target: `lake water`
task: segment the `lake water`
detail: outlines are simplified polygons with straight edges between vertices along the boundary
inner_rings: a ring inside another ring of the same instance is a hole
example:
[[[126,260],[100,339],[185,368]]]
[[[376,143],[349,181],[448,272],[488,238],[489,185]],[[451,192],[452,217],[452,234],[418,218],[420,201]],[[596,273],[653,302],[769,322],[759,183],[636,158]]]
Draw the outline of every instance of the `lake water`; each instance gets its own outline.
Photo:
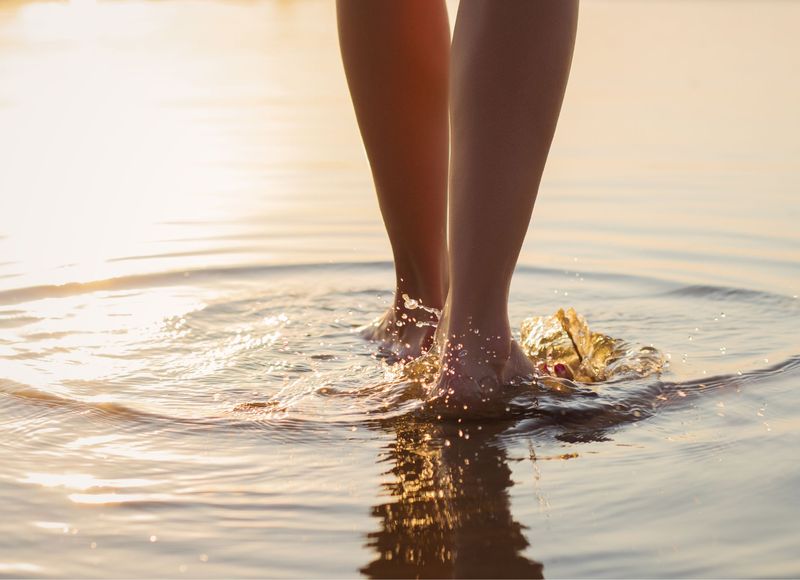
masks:
[[[473,422],[439,421],[421,412],[420,388],[396,375],[353,330],[384,310],[393,290],[390,257],[338,57],[332,1],[180,2],[12,2],[0,7],[0,577],[280,577],[515,576],[544,577],[800,576],[800,340],[800,204],[800,45],[796,33],[800,3],[774,1],[589,1],[583,3],[573,72],[554,147],[512,289],[511,323],[573,305],[598,331],[661,350],[668,364],[658,376],[595,385],[577,392],[521,394],[504,420]]]

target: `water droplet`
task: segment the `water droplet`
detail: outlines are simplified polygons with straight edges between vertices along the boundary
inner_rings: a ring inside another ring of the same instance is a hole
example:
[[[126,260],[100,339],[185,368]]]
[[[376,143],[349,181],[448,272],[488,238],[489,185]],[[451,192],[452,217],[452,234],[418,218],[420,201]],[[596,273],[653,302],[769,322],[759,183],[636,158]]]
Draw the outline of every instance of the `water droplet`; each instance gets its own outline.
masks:
[[[153,543],[157,542],[158,541],[158,537],[156,535],[152,535],[149,537],[149,541]]]

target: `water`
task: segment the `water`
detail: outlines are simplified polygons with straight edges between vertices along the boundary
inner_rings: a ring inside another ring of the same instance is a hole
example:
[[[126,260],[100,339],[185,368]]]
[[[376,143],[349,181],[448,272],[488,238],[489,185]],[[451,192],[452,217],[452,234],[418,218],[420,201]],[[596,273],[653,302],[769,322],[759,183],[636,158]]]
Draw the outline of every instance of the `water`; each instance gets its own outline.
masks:
[[[667,364],[661,374],[582,386],[571,391],[523,390],[510,399],[507,417],[492,421],[438,421],[423,410],[423,389],[390,367],[353,331],[386,308],[394,276],[337,58],[331,5],[311,2],[171,3],[73,1],[68,3],[11,3],[0,6],[0,191],[0,523],[0,576],[93,576],[282,577],[315,576],[798,576],[800,398],[798,221],[799,80],[784,73],[800,64],[793,26],[800,8],[790,2],[584,3],[573,75],[557,141],[512,289],[512,322],[573,305],[594,330],[660,350]]]

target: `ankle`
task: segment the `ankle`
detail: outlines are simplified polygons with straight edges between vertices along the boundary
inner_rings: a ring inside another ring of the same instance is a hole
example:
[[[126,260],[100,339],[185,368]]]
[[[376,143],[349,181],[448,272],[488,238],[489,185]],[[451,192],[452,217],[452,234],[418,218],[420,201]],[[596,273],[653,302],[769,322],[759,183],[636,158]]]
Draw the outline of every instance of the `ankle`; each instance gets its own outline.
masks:
[[[473,307],[461,306],[449,300],[445,308],[445,329],[448,335],[460,337],[479,337],[483,341],[489,340],[494,341],[510,340],[511,336],[511,329],[506,304],[485,304]]]
[[[405,301],[403,297],[405,295],[427,307],[439,310],[443,308],[445,299],[447,294],[448,278],[445,253],[439,260],[431,260],[422,264],[408,260],[399,260],[395,257],[396,286],[394,303],[396,308],[404,308]]]
[[[510,328],[507,322],[499,324],[495,321],[491,326],[470,324],[463,326],[449,326],[443,336],[442,351],[446,358],[470,358],[492,364],[500,364],[510,359],[513,339]]]

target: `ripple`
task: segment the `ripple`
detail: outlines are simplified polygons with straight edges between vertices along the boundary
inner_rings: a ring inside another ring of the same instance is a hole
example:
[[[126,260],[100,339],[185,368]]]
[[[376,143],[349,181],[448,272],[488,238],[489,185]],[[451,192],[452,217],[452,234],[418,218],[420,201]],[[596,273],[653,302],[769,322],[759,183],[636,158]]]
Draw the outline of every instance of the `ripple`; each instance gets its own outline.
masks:
[[[9,380],[0,383],[0,393],[20,404],[48,408],[55,414],[85,415],[100,423],[192,429],[281,430],[295,435],[305,429],[318,435],[422,413],[425,390],[418,382],[403,380],[394,369],[376,358],[370,344],[362,342],[351,330],[383,307],[378,279],[390,272],[387,262],[214,269],[188,273],[192,280],[227,278],[237,282],[237,291],[221,294],[218,288],[198,306],[178,314],[163,312],[160,321],[137,328],[137,304],[144,302],[153,285],[183,283],[187,278],[179,272],[114,279],[84,284],[20,290],[16,297],[28,300],[57,295],[86,295],[70,307],[79,311],[96,302],[91,292],[116,290],[114,311],[97,329],[65,326],[64,330],[40,331],[32,336],[48,341],[45,349],[6,356],[37,376],[53,378],[55,384],[29,386]],[[509,417],[546,426],[556,424],[585,425],[602,430],[603,426],[637,421],[700,391],[712,391],[732,381],[742,385],[767,373],[790,371],[796,363],[779,330],[798,301],[766,292],[708,286],[687,286],[664,290],[664,283],[653,279],[599,274],[580,276],[552,269],[521,268],[519,276],[525,287],[512,304],[513,313],[531,316],[528,304],[538,299],[540,309],[561,305],[571,290],[577,303],[592,301],[587,311],[593,326],[641,343],[653,342],[671,358],[658,381],[623,377],[594,388],[572,381],[563,381],[564,392],[540,386],[508,394]],[[725,355],[738,349],[735,337],[727,338],[724,350],[710,343],[722,338],[726,325],[738,329],[749,323],[751,329],[772,325],[773,334],[749,337],[747,348],[749,358]],[[91,370],[101,358],[114,361],[102,374],[58,379],[64,362],[47,367],[61,356]],[[713,330],[682,330],[695,322],[686,316],[687,309],[696,314],[707,311],[706,328],[723,301],[728,303],[726,320],[715,319]],[[700,362],[682,369],[673,352],[689,349],[682,336],[693,332],[687,360]],[[589,279],[630,283],[615,295],[606,287],[583,283]],[[560,290],[543,302],[540,289],[550,284]],[[130,320],[110,318],[119,310],[130,310]],[[594,301],[598,292],[607,295],[601,307]],[[37,313],[34,303],[20,312]],[[772,356],[784,362],[764,364]],[[523,283],[534,276],[539,285]],[[728,372],[708,372],[728,366]]]

